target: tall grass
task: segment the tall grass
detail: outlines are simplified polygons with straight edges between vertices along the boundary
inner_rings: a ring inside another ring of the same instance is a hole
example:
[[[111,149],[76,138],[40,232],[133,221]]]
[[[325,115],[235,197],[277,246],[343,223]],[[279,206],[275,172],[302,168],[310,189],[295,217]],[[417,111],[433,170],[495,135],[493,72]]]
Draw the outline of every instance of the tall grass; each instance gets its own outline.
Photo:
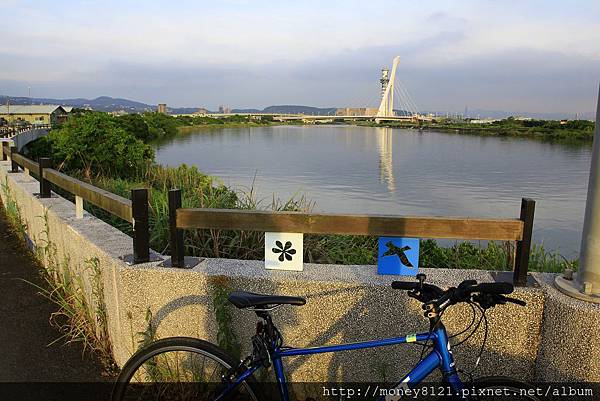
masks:
[[[4,208],[10,224],[15,231],[21,239],[26,239],[26,234],[27,226],[23,219],[21,215],[21,211],[19,207],[17,202],[13,196],[10,188],[8,184],[8,178],[6,178],[4,183],[1,184],[2,190],[4,194],[5,201]]]
[[[44,219],[44,228],[36,251],[38,260],[42,263],[40,267],[40,274],[43,281],[42,285],[28,282],[39,290],[41,294],[57,306],[58,310],[50,315],[50,323],[59,329],[63,334],[51,343],[53,344],[62,340],[68,343],[77,341],[83,345],[83,351],[90,350],[96,353],[107,370],[111,372],[117,367],[112,356],[112,347],[108,332],[108,319],[106,306],[104,302],[104,288],[102,282],[99,260],[95,257],[85,260],[84,271],[91,270],[91,296],[87,293],[83,275],[74,270],[68,254],[59,263],[57,247],[51,240],[49,234],[48,216],[46,211],[44,215],[39,217]]]
[[[267,206],[264,201],[257,200],[252,190],[245,192],[233,192],[216,179],[200,172],[197,168],[183,165],[173,169],[151,164],[137,181],[114,178],[99,177],[92,182],[109,191],[128,198],[132,189],[138,187],[149,187],[150,219],[150,243],[152,248],[162,252],[169,252],[168,209],[168,191],[173,188],[182,188],[182,204],[184,208],[258,209],[281,210],[302,210],[307,211],[311,205],[302,198],[281,202],[274,199]],[[262,233],[218,230],[186,230],[184,238],[186,254],[204,256],[249,259],[262,258],[264,239]],[[127,233],[131,232],[130,225],[95,209],[91,208],[94,213]]]
[[[252,186],[246,190],[232,191],[215,178],[201,173],[197,168],[184,165],[175,168],[149,165],[137,179],[131,180],[101,176],[93,180],[94,184],[124,197],[129,197],[132,188],[149,187],[150,209],[150,242],[152,249],[169,254],[168,208],[168,190],[174,188],[182,189],[182,204],[184,208],[210,208],[310,212],[315,204],[302,197],[296,196],[284,201],[274,197],[270,199],[258,199]],[[449,247],[440,246],[434,239],[421,240],[420,263],[421,267],[492,270],[496,271],[512,269],[514,246],[510,243],[489,242],[485,244],[469,242],[459,242]],[[186,255],[243,259],[264,259],[264,236],[262,232],[221,230],[198,230],[185,230],[184,239]],[[361,236],[335,235],[305,235],[304,257],[306,262],[341,264],[375,264],[377,260],[377,238]],[[534,245],[531,250],[530,271],[562,272],[566,267],[577,267],[577,260],[567,260],[557,253],[546,250],[543,246]],[[90,208],[94,213],[130,235],[131,225],[98,209]]]

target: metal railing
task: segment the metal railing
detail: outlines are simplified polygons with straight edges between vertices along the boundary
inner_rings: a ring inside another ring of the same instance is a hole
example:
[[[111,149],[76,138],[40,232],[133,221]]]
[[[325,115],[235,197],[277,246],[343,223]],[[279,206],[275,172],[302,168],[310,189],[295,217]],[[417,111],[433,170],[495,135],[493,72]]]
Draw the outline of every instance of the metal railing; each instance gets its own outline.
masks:
[[[535,200],[522,198],[520,217],[516,219],[499,219],[485,218],[370,215],[317,214],[313,213],[252,211],[225,209],[190,209],[182,208],[181,189],[169,190],[169,220],[171,259],[165,264],[175,267],[191,267],[185,260],[183,229],[199,229],[236,230],[274,232],[293,232],[309,234],[331,234],[381,236],[393,236],[446,239],[488,240],[516,241],[516,248],[512,280],[515,285],[522,286],[527,285],[527,279],[535,205]]]
[[[149,242],[148,195],[147,188],[133,189],[131,193],[131,198],[127,199],[69,176],[51,168],[51,160],[47,158],[39,158],[38,162],[33,161],[18,153],[15,147],[8,148],[3,143],[3,161],[10,157],[12,173],[18,173],[20,166],[27,175],[32,174],[36,175],[40,185],[39,198],[51,198],[51,183],[75,196],[76,218],[83,218],[83,201],[88,202],[128,222],[133,224],[133,254],[123,256],[124,261],[132,264],[143,263],[151,261]]]
[[[51,124],[28,124],[23,126],[15,127],[8,126],[0,127],[0,138],[11,138],[19,134],[30,130],[37,129],[50,129],[52,128]]]

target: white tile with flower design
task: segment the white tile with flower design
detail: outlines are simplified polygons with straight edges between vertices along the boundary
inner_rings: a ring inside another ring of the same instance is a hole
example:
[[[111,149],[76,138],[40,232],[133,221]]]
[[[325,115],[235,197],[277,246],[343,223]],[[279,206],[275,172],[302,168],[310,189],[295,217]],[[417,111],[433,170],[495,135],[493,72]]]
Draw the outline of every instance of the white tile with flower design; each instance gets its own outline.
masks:
[[[299,271],[303,271],[303,233],[287,233],[265,232],[265,268],[269,269]]]

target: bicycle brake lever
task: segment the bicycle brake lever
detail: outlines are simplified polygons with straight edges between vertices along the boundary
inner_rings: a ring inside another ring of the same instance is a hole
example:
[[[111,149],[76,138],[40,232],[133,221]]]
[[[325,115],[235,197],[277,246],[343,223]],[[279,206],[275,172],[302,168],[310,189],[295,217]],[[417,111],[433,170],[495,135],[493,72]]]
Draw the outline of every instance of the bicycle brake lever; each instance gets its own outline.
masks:
[[[526,306],[527,304],[526,302],[521,300],[509,297],[503,297],[506,302],[508,302],[516,304],[520,306]]]
[[[426,279],[426,275],[422,273],[420,273],[416,275],[416,277],[419,283],[419,289],[422,291],[424,287],[424,285],[423,285]]]

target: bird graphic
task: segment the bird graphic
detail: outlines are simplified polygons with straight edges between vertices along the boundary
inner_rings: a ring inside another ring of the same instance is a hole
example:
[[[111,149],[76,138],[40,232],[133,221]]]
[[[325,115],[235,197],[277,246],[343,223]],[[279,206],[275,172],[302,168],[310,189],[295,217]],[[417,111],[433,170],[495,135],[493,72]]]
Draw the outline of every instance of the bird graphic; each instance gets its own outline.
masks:
[[[405,251],[410,250],[410,246],[405,246],[401,248],[397,246],[390,241],[385,244],[388,249],[382,256],[392,256],[397,255],[403,265],[410,268],[414,268],[414,267],[409,260],[405,254]]]

